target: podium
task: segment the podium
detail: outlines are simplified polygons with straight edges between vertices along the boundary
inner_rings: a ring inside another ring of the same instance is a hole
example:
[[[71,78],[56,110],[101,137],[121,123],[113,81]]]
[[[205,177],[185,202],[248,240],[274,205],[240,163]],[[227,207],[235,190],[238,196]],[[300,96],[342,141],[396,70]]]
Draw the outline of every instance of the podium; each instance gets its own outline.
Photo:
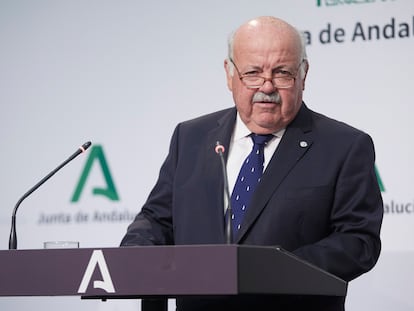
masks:
[[[272,247],[235,245],[193,245],[189,246],[153,246],[109,248],[49,249],[27,250],[0,250],[0,296],[80,296],[85,299],[138,298],[173,298],[185,296],[211,296],[252,294],[345,296],[347,291],[347,282],[302,260],[281,248]]]

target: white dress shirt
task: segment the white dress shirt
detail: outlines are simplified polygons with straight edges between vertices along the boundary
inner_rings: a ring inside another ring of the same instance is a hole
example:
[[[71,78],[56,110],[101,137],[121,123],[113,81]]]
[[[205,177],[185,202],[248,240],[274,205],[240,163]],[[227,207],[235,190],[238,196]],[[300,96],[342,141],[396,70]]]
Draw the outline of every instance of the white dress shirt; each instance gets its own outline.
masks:
[[[247,156],[249,155],[253,147],[253,141],[249,136],[251,132],[242,121],[238,113],[237,116],[234,130],[230,142],[227,161],[227,170],[230,196],[233,189],[238,175],[242,165]],[[264,151],[264,170],[265,170],[281,139],[286,129],[283,129],[273,134],[275,137],[270,140],[265,146]]]

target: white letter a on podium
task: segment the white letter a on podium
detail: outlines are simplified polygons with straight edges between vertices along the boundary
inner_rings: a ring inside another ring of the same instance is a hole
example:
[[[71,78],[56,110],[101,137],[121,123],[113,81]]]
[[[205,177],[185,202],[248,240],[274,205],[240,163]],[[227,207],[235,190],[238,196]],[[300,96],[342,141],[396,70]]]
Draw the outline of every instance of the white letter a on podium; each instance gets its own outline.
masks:
[[[93,285],[94,288],[99,288],[104,290],[108,293],[115,293],[115,290],[112,281],[102,250],[94,250],[91,257],[83,277],[79,288],[77,293],[85,293],[87,289],[88,285],[91,280],[92,276],[96,266],[98,266],[100,270],[102,277],[102,281],[98,280],[94,280]]]

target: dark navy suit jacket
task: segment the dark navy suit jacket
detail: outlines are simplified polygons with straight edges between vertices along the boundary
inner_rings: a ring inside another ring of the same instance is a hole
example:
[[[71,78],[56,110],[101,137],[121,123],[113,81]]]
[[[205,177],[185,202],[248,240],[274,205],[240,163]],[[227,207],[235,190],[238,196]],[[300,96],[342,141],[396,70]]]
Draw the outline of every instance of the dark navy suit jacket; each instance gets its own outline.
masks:
[[[374,168],[375,154],[371,138],[363,132],[310,110],[303,104],[298,114],[288,127],[264,173],[247,211],[239,234],[236,238],[236,243],[254,245],[278,245],[313,264],[347,281],[351,280],[372,268],[378,259],[381,245],[379,236],[383,213],[382,200]],[[191,244],[219,244],[225,242],[224,226],[223,183],[219,158],[214,150],[216,141],[220,141],[228,148],[236,117],[236,108],[231,108],[178,124],[173,135],[168,155],[160,171],[159,178],[147,201],[133,223],[129,227],[121,245],[126,246],[138,245]],[[304,308],[304,310],[343,310],[344,299],[335,297],[241,297],[215,300],[187,299],[178,300],[178,310],[189,310],[218,309],[215,303],[228,309],[293,310]]]

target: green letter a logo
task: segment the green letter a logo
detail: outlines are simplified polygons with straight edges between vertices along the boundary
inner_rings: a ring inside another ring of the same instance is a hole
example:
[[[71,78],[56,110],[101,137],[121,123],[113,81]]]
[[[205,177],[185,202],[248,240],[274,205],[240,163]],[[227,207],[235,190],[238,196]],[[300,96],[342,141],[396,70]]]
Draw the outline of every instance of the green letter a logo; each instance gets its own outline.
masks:
[[[98,160],[102,170],[107,186],[107,188],[93,188],[93,194],[106,196],[109,200],[118,201],[119,197],[116,190],[104,155],[102,147],[99,145],[94,145],[91,150],[90,153],[74,193],[71,199],[71,202],[75,202],[79,201],[80,196],[90,172],[92,165],[95,160]]]
[[[377,168],[377,166],[375,166],[375,171],[377,179],[380,189],[381,192],[385,192],[385,188],[382,180],[380,176],[379,172]]]

